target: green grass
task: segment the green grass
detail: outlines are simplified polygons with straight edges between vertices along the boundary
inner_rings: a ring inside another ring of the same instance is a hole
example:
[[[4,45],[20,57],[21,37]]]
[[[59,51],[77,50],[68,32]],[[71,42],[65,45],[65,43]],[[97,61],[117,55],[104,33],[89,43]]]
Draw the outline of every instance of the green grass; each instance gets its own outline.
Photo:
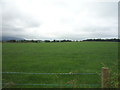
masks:
[[[3,43],[2,60],[3,72],[22,72],[41,73],[70,73],[68,72],[77,73],[100,73],[101,71],[101,67],[105,66],[110,68],[110,70],[117,72],[118,51],[118,43],[116,42],[71,42],[61,43],[57,42],[59,43]],[[11,83],[9,82],[16,83],[24,83],[43,84],[59,84],[62,86],[33,86],[23,85],[19,86],[15,85],[9,85],[9,87],[36,87],[48,87],[52,88],[56,87],[60,88],[71,87],[78,87],[76,88],[83,87],[100,87],[100,79],[100,75],[32,75],[12,74],[14,75],[7,74],[3,74],[3,82],[6,83]],[[78,84],[99,84],[98,86],[78,86]],[[73,86],[63,86],[60,84],[76,84]]]

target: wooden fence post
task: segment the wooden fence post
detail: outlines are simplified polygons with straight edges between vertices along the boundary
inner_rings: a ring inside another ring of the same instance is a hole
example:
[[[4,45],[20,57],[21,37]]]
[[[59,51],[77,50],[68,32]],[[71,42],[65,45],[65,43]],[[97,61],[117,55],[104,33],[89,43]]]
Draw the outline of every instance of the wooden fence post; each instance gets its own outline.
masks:
[[[108,88],[109,76],[109,69],[105,67],[102,67],[101,76],[101,84],[102,86],[100,87],[104,88]]]

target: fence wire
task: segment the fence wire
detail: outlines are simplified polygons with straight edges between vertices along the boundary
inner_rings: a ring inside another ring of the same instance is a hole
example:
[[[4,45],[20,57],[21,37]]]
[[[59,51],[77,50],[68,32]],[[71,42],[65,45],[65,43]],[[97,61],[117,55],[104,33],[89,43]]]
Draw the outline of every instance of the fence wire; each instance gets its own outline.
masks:
[[[51,75],[97,75],[97,73],[32,73],[20,72],[1,72],[4,74],[39,74],[43,75],[41,74],[48,75],[48,74]]]
[[[28,85],[33,86],[41,86],[39,85],[44,86],[73,86],[74,84],[29,84],[23,83],[25,84],[21,83],[22,84],[18,83],[13,84],[16,85],[25,85],[30,86]],[[76,84],[78,86],[99,86],[101,84]],[[6,83],[1,83],[4,84],[8,84]]]
[[[20,72],[0,72],[1,73],[3,74],[3,84],[2,82],[3,87],[10,87],[8,86],[15,87],[13,86],[22,87],[22,86],[29,87],[35,87],[33,86],[38,87],[74,87],[74,85],[78,87],[98,87],[100,86],[99,82],[94,81],[94,78],[99,76],[98,73],[36,73]],[[91,79],[92,78],[93,81],[92,82],[90,78],[89,80],[89,74]]]

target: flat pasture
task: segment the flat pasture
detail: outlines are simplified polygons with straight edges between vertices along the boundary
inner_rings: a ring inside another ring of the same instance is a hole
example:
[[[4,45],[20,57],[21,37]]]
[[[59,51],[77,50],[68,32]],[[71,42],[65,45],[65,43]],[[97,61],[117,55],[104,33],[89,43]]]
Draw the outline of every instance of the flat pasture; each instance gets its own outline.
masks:
[[[15,72],[36,73],[98,73],[94,75],[84,74],[86,75],[50,75],[34,74],[36,75],[30,74],[2,74],[3,76],[2,80],[4,84],[3,83],[3,87],[22,88],[39,88],[43,87],[50,88],[69,88],[67,87],[74,88],[78,88],[83,87],[81,88],[96,87],[100,87],[101,81],[101,77],[100,75],[102,66],[103,67],[107,67],[111,70],[112,74],[113,72],[117,72],[118,52],[118,42],[57,42],[55,43],[52,42],[48,43],[3,43],[2,46],[2,72]]]

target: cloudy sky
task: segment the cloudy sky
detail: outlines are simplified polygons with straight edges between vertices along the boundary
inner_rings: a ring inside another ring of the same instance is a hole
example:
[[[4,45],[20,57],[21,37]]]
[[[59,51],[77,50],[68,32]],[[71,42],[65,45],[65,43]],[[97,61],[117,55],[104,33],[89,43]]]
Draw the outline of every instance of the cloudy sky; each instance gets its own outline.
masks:
[[[117,0],[94,0],[90,1],[82,0],[1,0],[0,2],[2,10],[2,21],[2,35],[5,36],[19,37],[27,39],[49,39],[51,40],[56,39],[65,39],[80,40],[90,38],[117,38],[118,34],[118,4]]]

